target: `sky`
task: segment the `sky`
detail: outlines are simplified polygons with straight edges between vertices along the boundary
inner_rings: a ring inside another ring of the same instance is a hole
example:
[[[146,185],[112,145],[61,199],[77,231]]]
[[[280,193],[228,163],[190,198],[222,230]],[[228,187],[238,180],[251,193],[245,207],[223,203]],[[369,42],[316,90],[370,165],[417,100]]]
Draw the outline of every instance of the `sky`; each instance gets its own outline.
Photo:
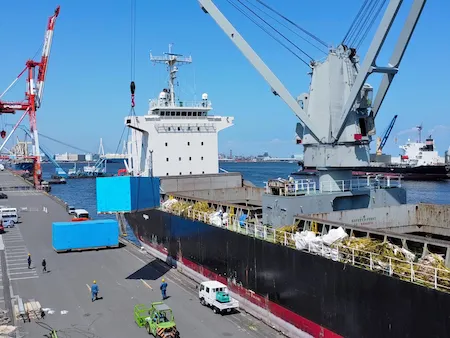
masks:
[[[111,1],[64,0],[54,1],[15,0],[1,2],[0,34],[2,45],[0,56],[0,93],[12,82],[24,67],[25,61],[37,52],[39,57],[47,21],[57,5],[61,5],[61,11],[57,21],[48,69],[42,106],[37,115],[38,129],[42,134],[88,151],[97,152],[100,137],[107,152],[116,152],[124,126],[124,117],[130,113],[130,80],[136,83],[136,115],[145,115],[148,109],[148,99],[156,97],[167,82],[166,67],[150,63],[149,53],[160,55],[168,50],[168,44],[173,43],[173,52],[192,56],[193,64],[180,67],[177,92],[183,100],[201,99],[202,93],[208,93],[216,115],[235,116],[235,125],[219,133],[219,151],[228,154],[231,149],[235,155],[256,155],[267,151],[274,156],[288,156],[302,153],[302,146],[295,145],[295,129],[298,119],[282,100],[271,93],[270,87],[213,20],[201,10],[196,0],[136,0],[135,77],[131,71],[131,0]],[[423,123],[423,138],[432,132],[441,155],[450,145],[450,108],[446,100],[450,95],[448,57],[450,53],[450,19],[450,1],[436,0],[427,2],[396,77],[377,117],[377,134],[382,135],[394,115],[398,113],[398,118],[384,151],[395,155],[399,153],[398,146],[409,139],[418,138],[414,126]],[[265,0],[269,5],[331,45],[339,45],[364,0],[310,0]],[[309,90],[308,68],[224,0],[215,0],[216,4],[286,86],[294,97]],[[386,64],[412,0],[405,1],[379,59],[379,64]],[[80,152],[42,137],[40,142],[53,153]],[[25,89],[25,77],[2,99],[9,100],[22,100]],[[325,56],[291,33],[290,38],[317,60]],[[12,129],[5,124],[15,123],[20,114],[1,118],[2,128]],[[363,57],[374,33],[373,27],[358,53]],[[367,81],[376,87],[380,79],[372,75]]]

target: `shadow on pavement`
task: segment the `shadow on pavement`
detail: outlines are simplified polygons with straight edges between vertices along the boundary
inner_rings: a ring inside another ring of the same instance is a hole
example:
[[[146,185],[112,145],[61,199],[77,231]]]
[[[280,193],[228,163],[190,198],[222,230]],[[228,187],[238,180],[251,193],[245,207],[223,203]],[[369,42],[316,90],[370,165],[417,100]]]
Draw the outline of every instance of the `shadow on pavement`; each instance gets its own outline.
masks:
[[[126,278],[126,279],[137,280],[141,279],[144,280],[156,280],[160,278],[170,270],[170,267],[165,265],[166,264],[161,264],[156,260],[154,260],[138,270],[133,273]]]

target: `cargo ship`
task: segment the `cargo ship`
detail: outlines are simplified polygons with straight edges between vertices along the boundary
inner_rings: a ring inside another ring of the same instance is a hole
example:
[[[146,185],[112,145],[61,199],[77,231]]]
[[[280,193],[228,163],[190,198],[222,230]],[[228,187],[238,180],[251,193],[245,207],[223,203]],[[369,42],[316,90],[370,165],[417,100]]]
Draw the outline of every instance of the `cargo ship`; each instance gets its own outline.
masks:
[[[256,187],[237,173],[220,173],[218,165],[218,132],[232,124],[234,118],[210,115],[212,106],[206,94],[200,103],[186,103],[175,96],[173,84],[178,70],[176,65],[193,61],[170,51],[163,57],[151,56],[151,60],[169,66],[169,88],[163,90],[156,100],[151,100],[148,114],[141,116],[126,116],[125,123],[130,129],[128,176],[97,179],[97,209],[99,213],[116,213],[123,232],[129,225],[144,249],[196,281],[212,279],[225,283],[245,310],[291,337],[444,337],[449,335],[450,315],[444,309],[450,306],[450,245],[445,228],[449,206],[406,205],[406,192],[400,181],[390,178],[353,178],[350,168],[367,166],[370,161],[368,149],[374,127],[374,117],[389,87],[383,85],[375,100],[371,99],[372,87],[365,82],[384,39],[374,39],[362,66],[354,49],[344,45],[330,51],[326,60],[312,62],[311,90],[295,100],[211,0],[199,0],[203,10],[213,18],[279,95],[304,123],[296,125],[305,150],[305,164],[320,167],[318,181],[269,179],[264,188]],[[426,1],[415,0],[404,34],[408,39],[400,39],[396,48],[402,56]],[[391,0],[376,34],[383,37],[387,34],[401,3]],[[343,142],[332,145],[322,137],[336,128]],[[391,81],[399,68],[383,67],[377,70]],[[341,114],[330,107],[346,107],[347,121],[335,122]],[[373,246],[348,246],[358,239]],[[332,105],[328,89],[334,92]]]
[[[358,167],[357,170],[353,170],[353,175],[358,176],[370,174],[382,174],[398,176],[399,174],[404,180],[435,181],[450,179],[450,164],[448,161],[448,151],[445,157],[440,157],[435,147],[434,140],[431,135],[423,142],[421,142],[420,131],[422,127],[418,127],[419,131],[419,139],[416,143],[409,140],[406,144],[399,146],[403,153],[397,157],[393,157],[383,154],[370,154],[370,165],[365,167]],[[305,168],[303,162],[298,162],[301,169],[290,174],[294,176],[315,175],[319,172],[313,168]]]

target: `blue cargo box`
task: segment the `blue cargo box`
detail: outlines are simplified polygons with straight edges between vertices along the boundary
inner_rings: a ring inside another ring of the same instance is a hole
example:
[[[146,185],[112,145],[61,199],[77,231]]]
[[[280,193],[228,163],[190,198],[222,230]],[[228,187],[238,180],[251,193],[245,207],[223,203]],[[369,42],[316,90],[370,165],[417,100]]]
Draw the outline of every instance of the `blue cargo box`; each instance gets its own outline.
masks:
[[[97,210],[98,213],[130,212],[142,209],[155,208],[160,206],[160,181],[158,177],[143,177],[121,176],[107,177],[96,178],[96,188]]]
[[[117,220],[88,220],[90,221],[72,222],[56,222],[52,223],[52,244],[55,251],[60,252],[75,250],[97,249],[115,247],[119,247],[119,226]]]

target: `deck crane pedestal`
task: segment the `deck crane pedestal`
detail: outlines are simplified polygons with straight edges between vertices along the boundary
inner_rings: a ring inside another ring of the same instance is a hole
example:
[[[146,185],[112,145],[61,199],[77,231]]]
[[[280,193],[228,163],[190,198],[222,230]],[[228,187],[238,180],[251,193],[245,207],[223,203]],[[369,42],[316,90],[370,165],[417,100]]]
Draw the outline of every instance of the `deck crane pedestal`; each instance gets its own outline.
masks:
[[[398,71],[400,63],[425,4],[426,0],[414,0],[410,11],[390,59],[388,66],[379,66],[376,61],[381,49],[402,4],[403,0],[390,0],[363,62],[361,66],[356,50],[342,44],[335,48],[330,49],[327,58],[323,61],[312,61],[310,65],[312,74],[309,93],[303,93],[296,99],[292,96],[283,84],[262,60],[221,12],[211,0],[198,0],[203,11],[208,13],[268,83],[275,94],[281,97],[301,121],[297,126],[296,131],[304,147],[304,168],[316,168],[319,172],[320,182],[327,181],[326,187],[332,192],[341,190],[337,182],[351,179],[351,168],[367,167],[370,162],[369,145],[375,132],[375,118],[392,81]],[[373,87],[366,83],[368,76],[374,73],[385,74],[373,102]]]
[[[0,152],[27,114],[29,116],[30,130],[32,135],[33,147],[33,153],[35,160],[33,179],[35,187],[40,189],[42,176],[39,141],[36,119],[36,112],[41,106],[42,102],[45,79],[52,42],[55,24],[60,11],[60,5],[55,10],[53,15],[49,17],[46,29],[42,53],[40,61],[28,60],[24,69],[8,88],[2,94],[0,98],[11,88],[24,73],[27,73],[27,83],[25,97],[23,101],[0,101],[0,114],[9,113],[14,113],[19,110],[24,112],[10,133],[1,145]],[[36,67],[39,69],[36,75]]]

